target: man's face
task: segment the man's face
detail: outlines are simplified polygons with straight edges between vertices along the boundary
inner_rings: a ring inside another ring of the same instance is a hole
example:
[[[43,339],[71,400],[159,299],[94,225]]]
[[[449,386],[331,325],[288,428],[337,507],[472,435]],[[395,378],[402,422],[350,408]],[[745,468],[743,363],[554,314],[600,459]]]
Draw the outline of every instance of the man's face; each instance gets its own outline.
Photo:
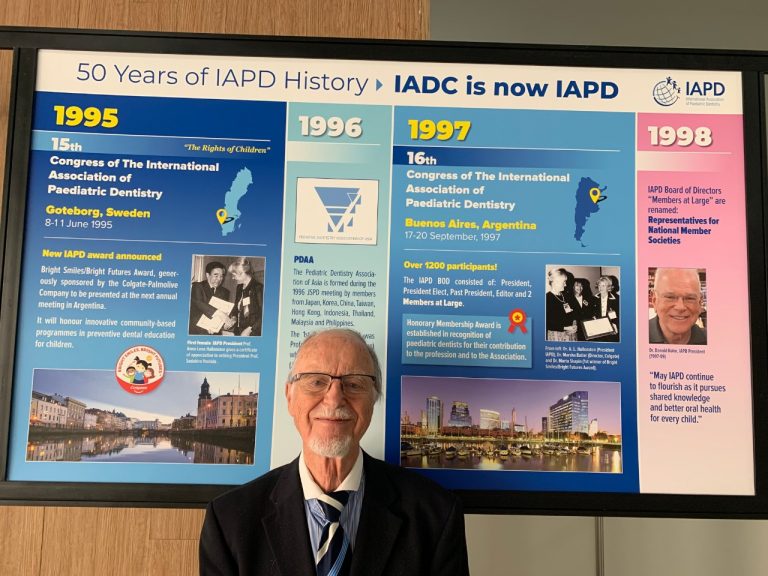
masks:
[[[224,270],[220,268],[214,268],[210,273],[206,273],[207,280],[211,288],[216,288],[221,285],[224,277]]]
[[[697,275],[693,271],[685,269],[663,271],[655,283],[653,298],[653,305],[657,313],[662,331],[667,337],[681,337],[688,336],[693,325],[701,314],[701,293]]]
[[[371,394],[349,398],[343,395],[340,380],[333,380],[325,393],[318,395],[307,394],[298,383],[287,383],[285,390],[289,412],[302,439],[305,452],[309,451],[328,458],[344,456],[357,451],[360,440],[370,424],[376,395],[372,388]],[[363,344],[342,333],[331,332],[318,335],[303,346],[295,361],[292,373],[321,372],[334,375],[355,374],[373,374],[374,367],[370,355]]]

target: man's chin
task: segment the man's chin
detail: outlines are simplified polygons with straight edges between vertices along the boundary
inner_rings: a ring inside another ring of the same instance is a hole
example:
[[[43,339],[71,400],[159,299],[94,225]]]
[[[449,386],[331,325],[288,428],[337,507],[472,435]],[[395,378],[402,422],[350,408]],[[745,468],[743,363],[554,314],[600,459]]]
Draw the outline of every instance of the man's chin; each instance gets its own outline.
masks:
[[[319,456],[327,458],[343,458],[348,454],[352,445],[352,438],[349,434],[344,436],[340,436],[328,438],[310,438],[309,445],[309,449],[314,453]]]
[[[685,321],[687,322],[673,322],[668,326],[668,330],[673,334],[677,336],[682,336],[690,333],[692,327],[692,323]]]

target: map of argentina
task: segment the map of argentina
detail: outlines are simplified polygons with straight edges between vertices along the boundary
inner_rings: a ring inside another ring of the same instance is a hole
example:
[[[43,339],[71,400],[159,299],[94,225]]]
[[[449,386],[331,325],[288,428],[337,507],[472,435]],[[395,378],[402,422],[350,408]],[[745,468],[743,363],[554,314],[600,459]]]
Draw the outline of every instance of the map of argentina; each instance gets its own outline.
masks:
[[[575,195],[576,199],[575,214],[575,229],[574,238],[584,246],[582,239],[588,219],[595,213],[600,210],[599,203],[609,198],[602,193],[607,189],[607,186],[600,188],[599,184],[589,177],[583,177],[580,181]]]
[[[220,219],[220,224],[222,232],[222,236],[227,236],[240,226],[239,220],[242,215],[238,207],[240,199],[248,193],[249,187],[253,182],[252,172],[247,168],[242,168],[237,174],[233,180],[228,191],[225,193],[223,210],[218,211],[225,217]]]

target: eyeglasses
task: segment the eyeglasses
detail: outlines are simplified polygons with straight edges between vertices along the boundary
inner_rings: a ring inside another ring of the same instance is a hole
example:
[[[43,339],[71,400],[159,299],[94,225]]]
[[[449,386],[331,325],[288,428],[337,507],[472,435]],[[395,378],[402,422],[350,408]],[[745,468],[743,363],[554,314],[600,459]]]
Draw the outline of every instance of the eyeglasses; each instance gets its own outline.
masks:
[[[699,304],[701,299],[699,295],[690,294],[684,295],[679,295],[672,293],[665,293],[660,295],[663,302],[668,305],[672,305],[676,304],[678,300],[682,300],[684,305],[689,306],[693,306]]]
[[[304,393],[312,395],[318,395],[325,394],[330,387],[333,380],[339,380],[343,394],[348,397],[358,397],[370,394],[375,387],[376,377],[372,375],[360,374],[355,374],[333,375],[324,373],[312,372],[298,373],[289,378],[291,383],[296,383]]]

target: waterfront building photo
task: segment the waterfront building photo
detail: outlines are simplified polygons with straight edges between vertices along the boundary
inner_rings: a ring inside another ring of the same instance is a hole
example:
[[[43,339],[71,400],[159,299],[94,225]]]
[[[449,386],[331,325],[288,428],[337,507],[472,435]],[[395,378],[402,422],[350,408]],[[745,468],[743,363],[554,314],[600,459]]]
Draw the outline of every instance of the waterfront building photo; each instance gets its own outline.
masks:
[[[30,404],[26,461],[191,463],[210,464],[252,464],[254,460],[255,438],[258,409],[258,374],[203,372],[167,372],[161,386],[146,395],[130,394],[118,386],[111,371],[95,370],[57,370],[37,369],[35,373]]]
[[[407,376],[402,378],[401,432],[401,464],[408,467],[458,469],[566,472],[622,473],[622,450],[620,386],[615,382],[549,381]],[[423,419],[413,421],[411,414],[423,414]],[[444,406],[451,406],[448,418],[444,413]]]

